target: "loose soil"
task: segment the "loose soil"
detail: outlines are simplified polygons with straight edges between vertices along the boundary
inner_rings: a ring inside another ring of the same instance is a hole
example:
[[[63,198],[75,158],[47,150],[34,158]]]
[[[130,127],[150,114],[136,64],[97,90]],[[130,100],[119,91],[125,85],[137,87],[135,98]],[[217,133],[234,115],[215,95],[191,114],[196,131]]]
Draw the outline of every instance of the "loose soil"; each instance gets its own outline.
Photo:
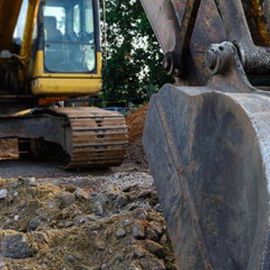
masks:
[[[1,209],[0,218],[0,245],[1,249],[0,268],[6,270],[27,270],[34,269],[63,270],[80,269],[84,270],[111,269],[120,270],[131,269],[175,269],[172,249],[167,235],[164,221],[150,174],[138,172],[134,171],[116,172],[108,176],[92,176],[61,178],[24,178],[5,180],[0,180],[0,195],[4,195],[0,202]]]

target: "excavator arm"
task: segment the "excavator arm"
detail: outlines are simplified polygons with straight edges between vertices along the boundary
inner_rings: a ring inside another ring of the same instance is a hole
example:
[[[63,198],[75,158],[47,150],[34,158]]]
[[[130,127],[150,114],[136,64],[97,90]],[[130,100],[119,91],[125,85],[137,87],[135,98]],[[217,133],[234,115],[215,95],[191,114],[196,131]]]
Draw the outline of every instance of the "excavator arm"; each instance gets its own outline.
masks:
[[[0,1],[0,51],[3,50],[10,50],[11,48],[12,43],[12,39],[15,28],[20,11],[20,9],[22,4],[22,0],[15,0],[11,1],[7,0],[4,0]]]
[[[215,270],[265,270],[270,268],[270,242],[269,238],[270,226],[270,159],[270,117],[269,76],[270,72],[269,23],[269,1],[235,0],[169,0],[141,0],[159,42],[164,52],[164,68],[177,79],[174,85],[168,84],[163,87],[160,92],[152,97],[146,123],[144,138],[145,149],[167,222],[179,269],[190,270],[210,269]]]
[[[13,43],[14,33],[19,20],[19,15],[20,17],[23,1],[19,0],[10,1],[4,0],[0,2],[0,51],[7,50],[13,53]],[[31,52],[31,48],[33,28],[37,17],[38,7],[41,0],[29,0],[25,6],[27,10],[23,22],[22,29],[18,29],[25,32],[20,33],[23,38],[19,54],[23,62],[25,63],[29,60]]]

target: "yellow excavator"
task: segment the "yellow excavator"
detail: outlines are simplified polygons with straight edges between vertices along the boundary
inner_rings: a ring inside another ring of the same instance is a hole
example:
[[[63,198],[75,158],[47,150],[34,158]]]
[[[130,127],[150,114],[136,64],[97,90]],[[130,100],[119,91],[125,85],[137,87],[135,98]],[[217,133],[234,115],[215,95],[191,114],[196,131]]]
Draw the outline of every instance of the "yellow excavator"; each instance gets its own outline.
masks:
[[[179,270],[270,270],[270,86],[270,0],[141,0],[164,54],[164,67],[175,79],[175,84],[167,84],[152,98],[145,128],[144,145],[163,209],[174,249]]]
[[[124,118],[121,114],[90,107],[62,108],[47,105],[70,98],[95,95],[100,91],[102,83],[101,72],[102,61],[101,57],[99,19],[99,1],[92,0],[0,0],[0,7],[0,140],[2,145],[13,145],[18,156],[29,151],[38,156],[49,155],[61,160],[61,164],[67,168],[98,167],[106,167],[120,164],[125,157],[125,153],[128,142],[127,129]]]

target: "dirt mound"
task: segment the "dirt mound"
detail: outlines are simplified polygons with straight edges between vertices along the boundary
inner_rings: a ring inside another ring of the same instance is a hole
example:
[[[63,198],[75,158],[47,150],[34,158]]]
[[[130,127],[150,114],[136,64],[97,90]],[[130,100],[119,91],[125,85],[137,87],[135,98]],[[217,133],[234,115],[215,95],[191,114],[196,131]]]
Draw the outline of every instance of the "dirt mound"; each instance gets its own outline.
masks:
[[[138,138],[137,140],[129,145],[127,152],[127,156],[124,162],[124,166],[126,164],[133,164],[141,171],[147,171],[149,170],[148,163],[144,150],[142,139],[143,138]]]
[[[130,143],[134,143],[135,142],[142,137],[143,132],[145,123],[146,116],[148,109],[149,105],[147,104],[143,106],[142,106],[135,111],[129,113],[129,114],[126,118],[127,126],[128,124],[129,134],[129,139]]]
[[[41,179],[29,178],[13,180],[1,180],[0,185],[0,247],[1,251],[0,262],[0,268],[6,270],[71,270],[75,269],[86,270],[123,270],[151,270],[176,269],[174,265],[174,258],[165,228],[165,224],[154,188],[152,178],[149,174],[133,172],[119,172],[109,175],[65,178],[59,179]]]
[[[142,138],[145,124],[146,116],[148,109],[149,105],[147,104],[143,106],[142,106],[135,111],[131,112],[126,118],[127,126],[128,124],[129,134],[129,139],[130,145],[127,152],[127,157],[125,163],[132,163],[139,167],[139,168],[143,170],[147,170],[148,168],[148,164],[143,147]]]

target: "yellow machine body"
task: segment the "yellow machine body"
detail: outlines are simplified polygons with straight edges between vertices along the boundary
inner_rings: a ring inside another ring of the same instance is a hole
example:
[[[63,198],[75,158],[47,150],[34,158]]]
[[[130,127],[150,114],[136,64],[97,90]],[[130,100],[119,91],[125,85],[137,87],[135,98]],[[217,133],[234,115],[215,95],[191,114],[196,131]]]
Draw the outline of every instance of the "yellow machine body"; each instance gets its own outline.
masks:
[[[92,74],[80,74],[58,73],[47,73],[44,69],[44,55],[43,51],[38,51],[35,59],[36,59],[34,67],[33,78],[32,76],[31,87],[32,92],[34,95],[51,96],[60,95],[73,96],[92,95],[96,94],[100,91],[102,84],[101,73],[102,61],[102,57],[100,52],[97,53],[97,72]]]

